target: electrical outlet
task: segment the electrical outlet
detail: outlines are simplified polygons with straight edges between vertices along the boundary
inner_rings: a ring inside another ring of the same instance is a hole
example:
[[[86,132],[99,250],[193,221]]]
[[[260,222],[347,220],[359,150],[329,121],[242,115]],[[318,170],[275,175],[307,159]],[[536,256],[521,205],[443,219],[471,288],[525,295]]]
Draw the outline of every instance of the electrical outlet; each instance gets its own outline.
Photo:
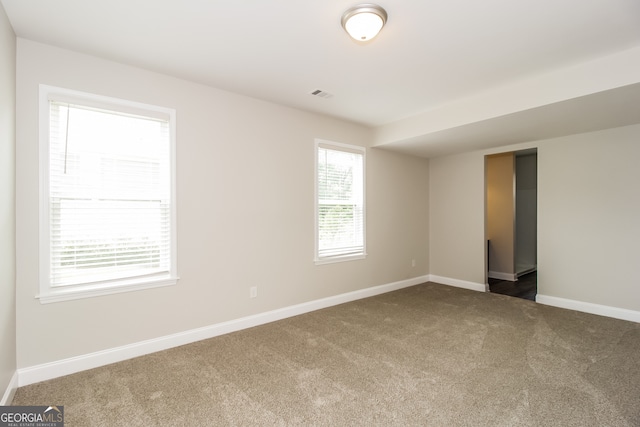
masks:
[[[257,296],[257,288],[255,285],[254,287],[250,287],[250,298],[256,298]]]

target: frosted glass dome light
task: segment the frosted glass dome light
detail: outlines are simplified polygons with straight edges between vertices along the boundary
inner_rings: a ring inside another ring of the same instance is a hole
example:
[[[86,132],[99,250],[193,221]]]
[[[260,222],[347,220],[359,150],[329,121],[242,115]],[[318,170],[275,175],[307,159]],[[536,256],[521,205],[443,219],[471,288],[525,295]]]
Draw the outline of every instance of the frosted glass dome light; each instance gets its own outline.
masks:
[[[383,8],[374,4],[361,4],[349,9],[343,14],[341,22],[343,27],[352,38],[357,41],[366,41],[370,40],[376,36],[385,24],[387,19],[387,13]]]

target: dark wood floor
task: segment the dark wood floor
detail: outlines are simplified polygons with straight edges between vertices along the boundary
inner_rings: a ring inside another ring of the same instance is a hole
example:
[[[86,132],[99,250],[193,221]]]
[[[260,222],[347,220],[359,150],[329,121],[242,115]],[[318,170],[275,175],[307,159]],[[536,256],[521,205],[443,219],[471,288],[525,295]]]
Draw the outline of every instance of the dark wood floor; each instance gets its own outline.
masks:
[[[516,282],[489,278],[489,282],[490,292],[495,293],[502,294],[534,301],[537,291],[537,273],[535,271],[519,277]]]

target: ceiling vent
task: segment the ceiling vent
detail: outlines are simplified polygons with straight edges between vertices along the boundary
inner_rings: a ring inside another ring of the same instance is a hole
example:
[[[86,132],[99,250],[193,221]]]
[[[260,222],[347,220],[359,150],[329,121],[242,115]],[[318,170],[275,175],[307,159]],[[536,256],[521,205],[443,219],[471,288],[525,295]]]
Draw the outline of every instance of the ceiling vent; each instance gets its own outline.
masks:
[[[311,95],[321,98],[329,98],[333,97],[333,95],[327,92],[318,89],[312,92],[311,91]]]

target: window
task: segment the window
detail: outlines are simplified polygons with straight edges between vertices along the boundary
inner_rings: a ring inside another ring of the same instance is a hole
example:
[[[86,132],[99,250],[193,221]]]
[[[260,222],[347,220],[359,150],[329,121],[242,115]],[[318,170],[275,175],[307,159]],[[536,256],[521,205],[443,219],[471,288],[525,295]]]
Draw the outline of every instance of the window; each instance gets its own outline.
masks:
[[[316,140],[316,253],[315,260],[317,264],[358,259],[365,258],[364,172],[365,168],[365,148],[320,140]]]
[[[173,284],[177,282],[176,265],[175,213],[175,114],[174,110],[40,85],[41,204],[40,251],[41,260],[40,301],[44,303]]]

